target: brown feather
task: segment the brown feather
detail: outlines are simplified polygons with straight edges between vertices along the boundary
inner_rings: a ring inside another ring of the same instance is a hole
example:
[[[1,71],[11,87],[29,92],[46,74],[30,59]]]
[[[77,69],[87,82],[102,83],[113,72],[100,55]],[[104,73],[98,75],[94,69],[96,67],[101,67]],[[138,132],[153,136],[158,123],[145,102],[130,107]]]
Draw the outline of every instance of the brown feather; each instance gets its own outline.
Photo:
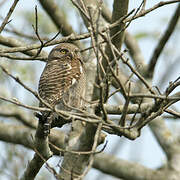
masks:
[[[85,73],[84,68],[82,63],[82,59],[79,52],[77,51],[78,49],[75,45],[67,43],[63,43],[53,48],[49,55],[47,64],[46,65],[44,69],[40,78],[38,90],[41,98],[43,99],[51,105],[54,106],[60,103],[60,107],[63,111],[64,110],[68,109],[64,106],[70,106],[78,108],[82,108],[82,96],[84,96],[85,88]],[[61,53],[62,48],[66,50],[66,54]],[[40,106],[44,106],[45,105],[40,104]]]

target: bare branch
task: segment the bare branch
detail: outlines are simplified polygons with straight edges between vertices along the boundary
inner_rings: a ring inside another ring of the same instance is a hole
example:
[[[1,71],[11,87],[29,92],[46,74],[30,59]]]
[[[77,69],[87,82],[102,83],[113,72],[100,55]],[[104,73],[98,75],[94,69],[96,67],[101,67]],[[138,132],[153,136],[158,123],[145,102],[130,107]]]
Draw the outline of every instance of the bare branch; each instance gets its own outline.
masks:
[[[44,43],[39,34],[38,25],[38,15],[37,6],[35,6],[35,28],[33,25],[33,28],[37,37],[40,42],[41,45],[38,51],[37,50],[37,54],[33,57],[38,57],[38,56],[43,48],[44,46],[45,48],[45,45],[49,43],[55,39],[56,39],[56,38],[60,33],[60,31],[52,38],[47,41]]]
[[[166,109],[165,112],[170,114],[174,116],[176,117],[174,118],[180,118],[180,113],[169,109]]]
[[[97,128],[96,131],[94,138],[94,142],[92,148],[92,153],[89,158],[89,163],[86,169],[81,176],[81,178],[85,177],[87,173],[88,173],[92,166],[93,165],[94,157],[95,154],[93,153],[95,152],[98,145],[98,141],[101,133],[102,123],[99,123]]]
[[[14,0],[14,1],[10,9],[9,10],[9,11],[6,16],[0,27],[0,34],[2,32],[6,25],[6,24],[10,23],[8,21],[16,6],[19,0]]]
[[[169,24],[165,32],[158,43],[157,47],[156,47],[152,56],[150,60],[148,69],[147,74],[147,76],[151,76],[152,78],[154,71],[155,67],[157,63],[159,57],[167,42],[170,37],[174,31],[178,21],[180,14],[180,4],[179,4],[174,14],[171,19]]]
[[[37,127],[31,122],[33,121],[28,120],[24,115],[22,112],[16,112],[18,111],[11,112],[7,112],[4,111],[0,112],[0,117],[11,118],[15,118],[16,119],[24,125],[30,128],[36,129],[35,128]]]
[[[34,146],[31,135],[33,135],[35,134],[35,130],[24,126],[20,126],[12,124],[7,124],[0,122],[0,140],[6,142],[15,144],[19,144],[25,146],[25,147],[33,150]],[[66,134],[62,131],[52,129],[49,138],[51,143],[54,144],[59,148],[65,148],[65,146]],[[59,151],[58,153],[53,149],[55,154],[59,154]]]
[[[39,120],[38,128],[37,126],[35,137],[35,141],[33,142],[34,146],[35,152],[33,159],[28,164],[24,173],[21,178],[21,180],[33,180],[36,176],[38,173],[40,169],[43,165],[52,155],[52,153],[49,146],[49,141],[48,136],[44,136],[44,126]]]
[[[167,1],[162,1],[156,4],[152,7],[143,11],[139,11],[141,12],[136,15],[137,16],[127,18],[124,22],[126,22],[136,19],[140,17],[142,17],[151,12],[163,6],[171,4],[180,2],[180,0],[171,0]]]
[[[128,8],[129,0],[114,0],[112,16],[112,23],[116,21],[126,15],[128,11]],[[119,35],[112,39],[112,43],[115,45],[118,50],[120,50],[123,42],[124,40],[124,31],[122,31]],[[110,31],[110,35],[112,36],[118,32],[125,27],[125,23],[124,22],[122,23],[118,26],[114,28]]]
[[[129,50],[130,50],[130,55],[132,56],[133,60],[135,63],[136,67],[139,67],[136,69],[140,72],[144,72],[146,68],[146,66],[145,61],[139,46],[135,38],[126,30],[124,36],[125,34],[125,38],[124,42]],[[111,13],[109,9],[103,4],[102,13],[103,16],[107,22],[111,23]],[[136,14],[132,15],[135,16],[136,16]],[[145,4],[146,3],[142,4],[145,5]],[[138,12],[137,9],[136,12]],[[143,7],[142,8],[143,10]]]
[[[37,60],[42,61],[47,61],[47,57],[41,57],[37,56],[39,57],[34,57],[20,56],[12,55],[5,53],[0,53],[0,57],[3,57],[8,58],[12,60],[13,59],[14,60],[29,61]]]
[[[62,11],[59,7],[54,0],[49,1],[39,0],[40,3],[44,9],[48,14],[53,21],[57,27],[60,32],[61,29],[62,34],[65,36],[67,36],[73,33],[74,35],[75,31],[74,33],[72,26],[67,22],[65,17],[62,12]]]
[[[97,151],[92,151],[94,150],[88,151],[72,151],[60,148],[50,142],[49,143],[52,147],[61,153],[69,152],[73,154],[78,154],[78,155],[82,154],[86,155],[93,154],[97,154],[103,152],[105,148],[107,145],[107,140],[106,142],[102,149]],[[103,140],[99,142],[99,138],[98,141],[99,145],[100,143],[104,142],[104,139],[106,136],[107,135],[103,136]]]
[[[0,54],[3,53],[21,52],[22,52],[27,55],[30,56],[34,56],[38,53],[37,52],[36,50],[32,50],[32,49],[36,49],[40,47],[40,45],[28,45],[21,41],[14,38],[6,37],[4,37],[0,35],[0,44],[2,44],[11,48],[2,48],[1,46],[0,50]],[[40,56],[46,58],[47,58],[47,53],[43,51],[43,52],[40,53]],[[29,46],[34,48],[30,48],[29,50]],[[30,51],[31,50],[33,51]]]
[[[143,0],[143,5],[141,11],[144,11],[145,9],[145,8],[147,1],[145,0]]]
[[[167,179],[167,177],[165,173],[160,171],[153,170],[145,167],[137,163],[128,162],[128,161],[121,159],[119,159],[112,155],[104,154],[106,153],[102,153],[95,156],[95,160],[93,164],[93,167],[100,170],[105,173],[109,174],[118,178],[128,179],[139,180],[151,179],[152,180],[162,180]]]
[[[16,105],[19,106],[32,110],[37,111],[52,111],[50,109],[46,108],[41,108],[33,106],[26,105],[18,101],[17,99],[13,98],[12,100],[4,97],[0,96],[1,101],[2,100]]]
[[[126,101],[124,105],[122,115],[119,121],[119,126],[120,124],[123,128],[125,125],[125,120],[127,113],[128,108],[130,101],[129,95],[130,93],[130,82],[129,85],[127,96]]]
[[[118,105],[120,106],[106,104],[104,105],[106,110],[108,114],[122,114],[124,106],[125,105]],[[135,113],[138,109],[138,106],[140,105],[136,104],[129,104],[127,111],[127,114],[131,114]],[[154,106],[154,103],[142,103],[140,107],[140,111],[139,109],[138,113],[143,112],[144,112],[150,107]]]

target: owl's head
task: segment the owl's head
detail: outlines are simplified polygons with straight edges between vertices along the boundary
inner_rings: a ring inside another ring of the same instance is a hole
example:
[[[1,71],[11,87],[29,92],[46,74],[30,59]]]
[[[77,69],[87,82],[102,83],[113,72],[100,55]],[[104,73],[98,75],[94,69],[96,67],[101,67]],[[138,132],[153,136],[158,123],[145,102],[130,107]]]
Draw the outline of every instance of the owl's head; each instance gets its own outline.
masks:
[[[79,48],[73,44],[69,43],[60,43],[60,44],[54,47],[49,54],[48,59],[48,61],[59,60],[66,60],[81,59],[81,56]]]

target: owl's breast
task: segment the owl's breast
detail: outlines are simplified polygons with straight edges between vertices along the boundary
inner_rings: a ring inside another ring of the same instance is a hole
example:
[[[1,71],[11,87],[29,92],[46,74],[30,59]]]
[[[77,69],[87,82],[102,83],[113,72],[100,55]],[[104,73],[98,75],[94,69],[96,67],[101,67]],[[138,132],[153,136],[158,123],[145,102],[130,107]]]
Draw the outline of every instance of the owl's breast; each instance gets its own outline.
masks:
[[[47,64],[40,78],[38,91],[39,91],[40,96],[49,103],[52,104],[53,104],[57,101],[59,101],[64,93],[68,87],[70,83],[69,81],[70,81],[71,68],[68,64],[68,63],[61,64],[55,63],[54,64],[50,63],[51,64]]]
[[[81,103],[80,98],[84,93],[84,81],[85,83],[84,74],[84,69],[79,59],[72,59],[71,61],[65,60],[54,60],[47,63],[43,72],[40,78],[39,86],[38,90],[41,97],[42,98],[46,101],[53,106],[54,105],[58,104],[63,101],[64,101],[71,106],[75,106],[79,107]]]

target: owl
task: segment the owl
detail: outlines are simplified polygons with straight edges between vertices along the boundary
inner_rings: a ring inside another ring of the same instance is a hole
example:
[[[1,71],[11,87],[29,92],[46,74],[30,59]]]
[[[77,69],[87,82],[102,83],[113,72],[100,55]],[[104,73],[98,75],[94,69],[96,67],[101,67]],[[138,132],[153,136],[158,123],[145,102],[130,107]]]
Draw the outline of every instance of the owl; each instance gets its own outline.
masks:
[[[80,51],[74,44],[68,43],[61,43],[54,47],[49,54],[47,62],[45,67],[42,73],[40,78],[38,90],[40,97],[52,106],[52,107],[57,106],[59,110],[63,110],[70,111],[73,107],[79,109],[83,108],[83,102],[85,91],[85,71],[83,61],[81,56]],[[46,118],[51,116],[46,112],[43,112],[42,115]],[[44,107],[44,104],[40,103],[39,107]]]

